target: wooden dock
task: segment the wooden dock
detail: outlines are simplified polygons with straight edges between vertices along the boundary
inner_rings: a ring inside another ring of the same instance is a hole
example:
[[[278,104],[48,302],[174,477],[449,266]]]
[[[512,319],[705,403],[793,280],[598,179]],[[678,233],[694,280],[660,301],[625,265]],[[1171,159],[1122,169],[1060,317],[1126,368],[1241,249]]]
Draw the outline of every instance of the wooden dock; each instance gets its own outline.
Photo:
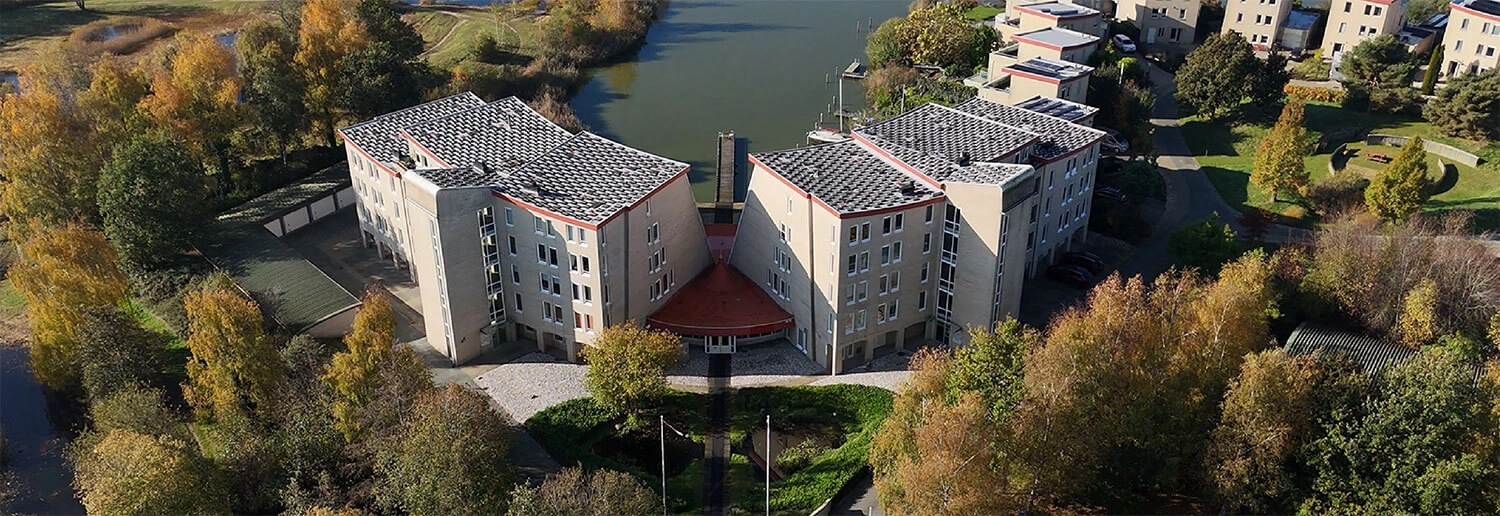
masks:
[[[715,222],[720,223],[733,223],[733,206],[734,202],[737,154],[736,149],[736,140],[734,132],[719,132],[717,146],[715,208]]]

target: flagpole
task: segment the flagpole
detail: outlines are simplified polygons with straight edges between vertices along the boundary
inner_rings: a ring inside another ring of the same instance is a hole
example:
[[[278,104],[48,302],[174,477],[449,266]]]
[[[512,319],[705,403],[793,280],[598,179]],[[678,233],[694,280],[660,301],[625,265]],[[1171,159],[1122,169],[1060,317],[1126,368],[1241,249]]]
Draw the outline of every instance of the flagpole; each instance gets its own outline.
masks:
[[[666,481],[666,470],[665,437],[664,429],[665,431],[664,415],[659,415],[659,425],[661,449],[661,483],[663,506],[663,512],[664,516],[668,516],[668,511]]]
[[[770,489],[772,456],[771,443],[771,417],[768,413],[766,417],[767,433],[766,439],[765,476],[765,515],[770,516]]]

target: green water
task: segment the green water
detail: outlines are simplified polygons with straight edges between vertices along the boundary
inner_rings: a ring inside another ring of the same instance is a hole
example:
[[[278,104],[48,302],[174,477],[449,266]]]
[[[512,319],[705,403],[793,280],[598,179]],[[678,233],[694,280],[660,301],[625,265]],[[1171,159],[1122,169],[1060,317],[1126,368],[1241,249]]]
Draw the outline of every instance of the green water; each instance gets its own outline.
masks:
[[[665,14],[653,27],[635,60],[597,70],[571,104],[581,119],[596,133],[653,153],[692,164],[691,180],[698,200],[712,200],[717,133],[733,130],[750,153],[806,145],[805,133],[814,127],[838,94],[837,73],[855,59],[862,60],[869,22],[877,26],[885,19],[906,14],[907,0],[672,0]],[[863,106],[860,82],[844,81],[844,104],[852,110]],[[837,127],[837,121],[826,116],[824,126]],[[739,197],[743,195],[745,177],[742,173]]]

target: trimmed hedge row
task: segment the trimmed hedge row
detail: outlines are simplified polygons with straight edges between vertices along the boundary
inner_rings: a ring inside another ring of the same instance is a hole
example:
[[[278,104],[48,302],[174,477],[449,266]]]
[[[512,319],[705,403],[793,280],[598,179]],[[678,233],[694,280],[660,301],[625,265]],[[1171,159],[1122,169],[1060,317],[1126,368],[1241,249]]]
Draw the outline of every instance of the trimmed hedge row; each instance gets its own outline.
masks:
[[[1288,84],[1283,87],[1283,92],[1287,95],[1293,97],[1299,97],[1309,101],[1342,104],[1347,96],[1347,92],[1343,90],[1326,88],[1299,86]]]

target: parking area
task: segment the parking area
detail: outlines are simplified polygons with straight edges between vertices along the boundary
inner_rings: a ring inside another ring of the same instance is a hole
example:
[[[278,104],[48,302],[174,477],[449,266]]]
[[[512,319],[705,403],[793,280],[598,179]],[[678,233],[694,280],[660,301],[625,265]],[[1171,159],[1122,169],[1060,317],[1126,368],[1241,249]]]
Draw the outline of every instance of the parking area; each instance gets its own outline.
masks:
[[[1023,286],[1020,312],[1017,318],[1024,323],[1039,328],[1045,328],[1052,316],[1084,299],[1087,293],[1087,288],[1065,284],[1047,277],[1046,265],[1039,264],[1036,276],[1027,280]],[[1073,251],[1086,251],[1099,255],[1105,262],[1104,270],[1095,276],[1089,285],[1095,285],[1107,277],[1133,254],[1134,247],[1122,241],[1091,232],[1085,244],[1073,247]]]

